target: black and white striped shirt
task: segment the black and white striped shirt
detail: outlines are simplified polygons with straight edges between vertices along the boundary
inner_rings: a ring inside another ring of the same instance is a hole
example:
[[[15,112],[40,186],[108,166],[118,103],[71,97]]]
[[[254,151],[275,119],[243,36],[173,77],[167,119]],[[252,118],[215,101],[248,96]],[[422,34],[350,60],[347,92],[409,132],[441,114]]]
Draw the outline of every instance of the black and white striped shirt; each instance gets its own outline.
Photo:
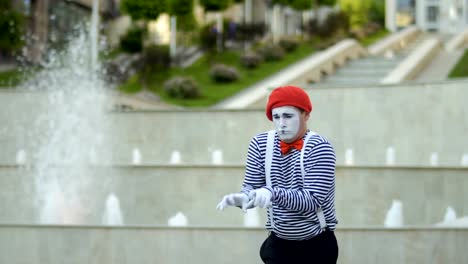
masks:
[[[336,157],[332,145],[324,138],[317,134],[311,136],[304,148],[304,168],[306,173],[303,181],[300,165],[300,151],[293,149],[287,154],[283,156],[279,146],[279,138],[275,132],[274,148],[271,169],[271,180],[273,192],[273,205],[274,231],[269,219],[266,224],[267,229],[274,232],[279,237],[290,240],[302,240],[310,238],[321,233],[320,224],[316,212],[320,206],[323,210],[328,229],[334,230],[337,223],[334,201],[335,189],[335,171]],[[268,132],[257,134],[250,142],[247,156],[245,176],[241,191],[247,194],[252,190],[266,186],[265,173],[265,158]]]

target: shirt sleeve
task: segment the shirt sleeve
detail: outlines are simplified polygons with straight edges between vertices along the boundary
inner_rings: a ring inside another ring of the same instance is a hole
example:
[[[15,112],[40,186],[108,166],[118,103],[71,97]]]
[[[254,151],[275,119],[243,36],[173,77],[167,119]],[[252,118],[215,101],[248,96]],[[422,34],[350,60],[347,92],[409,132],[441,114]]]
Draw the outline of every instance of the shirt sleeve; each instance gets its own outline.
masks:
[[[309,152],[304,161],[304,167],[305,171],[304,184],[303,188],[299,189],[288,189],[277,187],[273,187],[273,202],[284,208],[301,212],[308,212],[315,211],[320,207],[326,199],[328,194],[335,188],[335,172],[336,158],[334,150],[329,142],[323,142],[314,146]]]
[[[250,142],[247,155],[245,175],[243,183],[241,192],[248,194],[251,190],[263,187],[266,185],[265,175],[264,168],[264,158],[261,153],[258,142],[257,138],[253,138]]]

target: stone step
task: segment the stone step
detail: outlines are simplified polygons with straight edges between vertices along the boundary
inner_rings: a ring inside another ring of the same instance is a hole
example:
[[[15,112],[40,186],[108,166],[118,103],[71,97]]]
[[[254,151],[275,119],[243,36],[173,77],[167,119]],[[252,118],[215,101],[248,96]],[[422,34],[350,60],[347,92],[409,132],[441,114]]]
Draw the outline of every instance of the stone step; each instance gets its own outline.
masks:
[[[336,151],[338,164],[343,164],[346,148],[355,148],[355,162],[361,165],[385,165],[387,147],[393,147],[397,152],[396,163],[407,165],[428,165],[432,152],[438,152],[439,164],[459,166],[462,155],[468,153],[468,143],[465,139],[468,122],[466,115],[468,107],[464,98],[468,98],[467,80],[461,80],[430,83],[409,83],[381,86],[376,84],[350,88],[350,84],[327,89],[308,89],[314,107],[309,122],[309,128],[320,133],[332,142]],[[139,150],[142,162],[157,163],[168,163],[175,156],[180,155],[181,162],[210,164],[216,155],[222,154],[223,163],[227,164],[244,162],[250,138],[258,133],[272,129],[272,123],[265,118],[264,109],[266,102],[266,98],[255,109],[237,110],[213,110],[207,109],[111,112],[107,112],[93,121],[99,124],[92,127],[92,136],[107,142],[104,147],[81,144],[71,146],[87,153],[95,149],[98,162],[125,163],[131,162],[134,151]],[[45,147],[52,143],[55,130],[49,128],[57,108],[48,101],[48,95],[41,93],[0,92],[0,144],[2,148],[0,155],[0,164],[14,164],[20,150],[24,150],[28,162],[45,156],[37,153],[49,150]],[[61,145],[66,146],[90,128],[84,120],[61,140]],[[68,113],[64,118],[65,129],[72,113]],[[428,109],[433,109],[437,104],[437,112],[429,116]],[[180,137],[181,128],[189,131]],[[58,126],[59,120],[52,124]]]
[[[182,227],[142,226],[111,226],[107,227],[85,226],[50,226],[4,224],[0,226],[0,242],[2,246],[1,263],[38,263],[39,255],[41,263],[55,264],[70,263],[87,263],[91,264],[114,263],[215,264],[262,263],[259,254],[259,248],[268,235],[263,228]],[[339,247],[338,263],[355,264],[372,263],[387,264],[402,263],[409,259],[408,263],[433,263],[436,259],[438,263],[464,263],[468,257],[466,246],[468,242],[468,228],[430,228],[426,227],[384,228],[363,227],[345,228],[338,227],[336,234]]]
[[[185,215],[189,224],[197,226],[245,226],[244,215],[236,208],[229,208],[222,213],[215,210],[216,206],[225,194],[240,191],[245,168],[242,164],[229,166],[215,165],[187,165],[174,166],[168,165],[154,165],[88,166],[84,169],[80,167],[65,166],[33,167],[0,166],[0,207],[2,211],[0,223],[62,223],[98,225],[102,224],[107,200],[110,194],[116,195],[125,224],[130,225],[167,225],[168,219],[180,212]],[[432,225],[441,221],[448,206],[454,207],[460,215],[468,214],[468,205],[465,198],[468,187],[468,168],[434,167],[370,166],[338,166],[336,170],[336,208],[341,227],[352,226],[383,226],[387,212],[392,204],[392,200],[400,200],[403,205],[404,224],[409,225]],[[261,227],[266,219],[265,211],[257,211],[257,225]],[[55,189],[59,185],[61,192]],[[38,201],[44,201],[41,207]]]

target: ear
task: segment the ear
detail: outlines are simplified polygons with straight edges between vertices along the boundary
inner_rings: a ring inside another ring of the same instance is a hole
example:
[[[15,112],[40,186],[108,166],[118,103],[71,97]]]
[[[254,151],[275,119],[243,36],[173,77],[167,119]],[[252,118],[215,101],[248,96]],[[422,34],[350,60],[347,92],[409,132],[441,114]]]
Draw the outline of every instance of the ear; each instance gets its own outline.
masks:
[[[304,115],[304,120],[307,121],[308,121],[309,117],[310,117],[310,113],[304,111],[303,113]]]

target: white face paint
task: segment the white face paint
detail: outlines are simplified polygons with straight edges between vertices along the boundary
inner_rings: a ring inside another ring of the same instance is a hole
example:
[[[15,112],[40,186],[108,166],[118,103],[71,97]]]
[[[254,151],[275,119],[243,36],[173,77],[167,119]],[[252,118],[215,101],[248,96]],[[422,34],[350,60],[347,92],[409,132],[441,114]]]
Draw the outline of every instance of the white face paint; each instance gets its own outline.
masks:
[[[280,139],[284,141],[289,143],[297,137],[301,129],[301,112],[297,108],[290,106],[283,106],[272,109],[272,117],[275,129]]]

